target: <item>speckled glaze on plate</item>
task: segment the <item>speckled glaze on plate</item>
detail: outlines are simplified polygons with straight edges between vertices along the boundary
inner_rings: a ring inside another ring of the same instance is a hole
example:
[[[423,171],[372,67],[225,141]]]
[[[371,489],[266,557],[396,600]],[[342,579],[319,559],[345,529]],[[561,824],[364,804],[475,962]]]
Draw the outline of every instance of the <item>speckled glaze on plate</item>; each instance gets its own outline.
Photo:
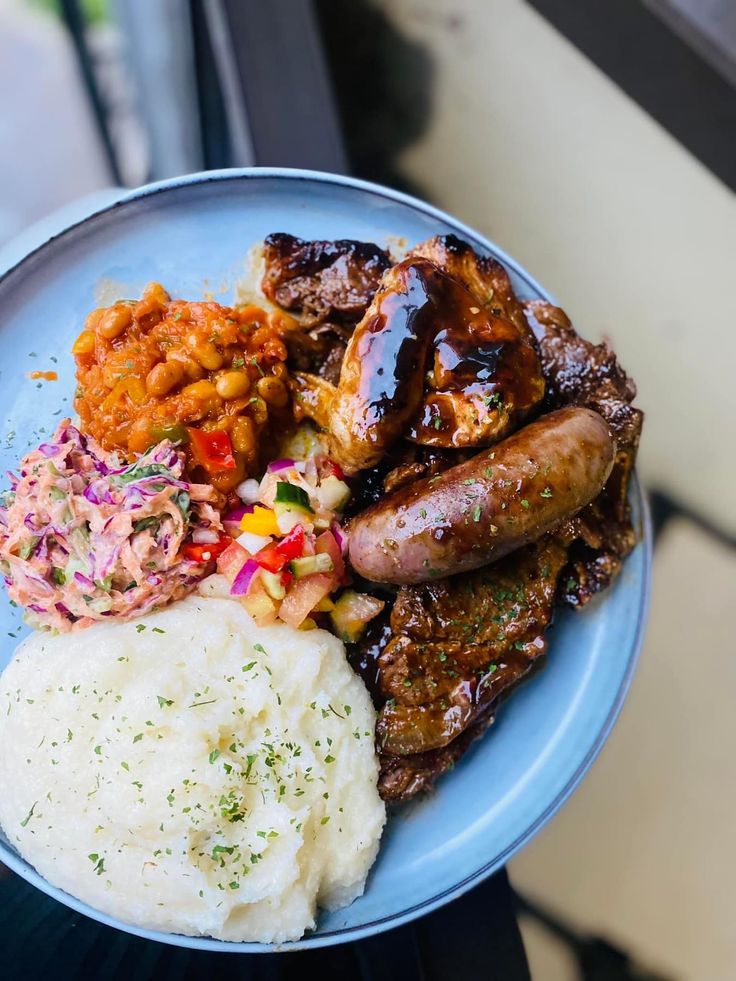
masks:
[[[233,286],[246,275],[248,250],[269,232],[284,231],[306,238],[356,238],[392,246],[403,239],[409,245],[435,234],[454,232],[507,265],[520,297],[550,298],[534,279],[492,242],[440,211],[420,201],[376,185],[316,172],[256,168],[197,174],[144,187],[66,229],[36,249],[0,279],[0,364],[2,368],[2,414],[0,472],[13,468],[28,445],[37,443],[70,408],[74,382],[70,345],[90,308],[121,296],[134,296],[151,280],[161,281],[173,295],[194,298],[208,293],[224,303],[233,299]],[[452,900],[498,869],[547,822],[574,789],[599,752],[618,715],[631,680],[640,647],[648,603],[651,534],[639,484],[634,480],[630,496],[641,539],[614,586],[579,614],[560,612],[552,629],[547,664],[502,707],[491,730],[439,784],[436,791],[393,812],[364,895],[347,909],[319,916],[317,930],[298,942],[278,945],[227,942],[162,933],[130,926],[91,908],[46,882],[0,835],[0,860],[48,895],[104,923],[150,939],[201,949],[248,953],[303,949],[355,940],[404,923]],[[5,666],[25,629],[4,595],[0,602],[0,666]],[[37,385],[25,376],[30,370],[58,369],[59,382]]]

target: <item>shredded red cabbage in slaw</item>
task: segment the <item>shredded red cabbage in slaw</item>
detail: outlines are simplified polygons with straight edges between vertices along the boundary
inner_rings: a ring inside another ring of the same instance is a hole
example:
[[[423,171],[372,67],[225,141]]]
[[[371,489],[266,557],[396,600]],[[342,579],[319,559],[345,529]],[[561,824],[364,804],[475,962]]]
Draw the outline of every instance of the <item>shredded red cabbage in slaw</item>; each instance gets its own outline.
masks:
[[[188,594],[212,567],[181,556],[182,542],[196,529],[222,530],[219,514],[212,505],[214,491],[209,485],[193,484],[183,479],[184,456],[166,439],[127,466],[64,419],[51,441],[43,444],[22,459],[19,478],[10,473],[11,488],[0,511],[0,565],[11,599],[26,608],[28,622],[35,627],[66,631],[112,617],[136,616]]]

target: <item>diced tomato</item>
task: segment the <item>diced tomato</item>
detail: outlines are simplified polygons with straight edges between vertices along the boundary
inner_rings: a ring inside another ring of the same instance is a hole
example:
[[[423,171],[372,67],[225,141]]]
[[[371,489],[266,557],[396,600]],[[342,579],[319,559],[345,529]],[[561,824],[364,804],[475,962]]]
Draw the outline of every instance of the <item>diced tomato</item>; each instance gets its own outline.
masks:
[[[336,477],[340,480],[344,480],[345,476],[344,472],[337,462],[326,456],[320,460],[319,468],[321,477],[332,475]]]
[[[203,563],[216,559],[229,548],[233,540],[228,536],[222,536],[217,543],[198,544],[191,542],[184,545],[182,550],[184,557],[191,561]]]
[[[269,545],[260,550],[254,557],[261,566],[271,572],[275,573],[281,571],[287,563],[293,559],[301,557],[304,551],[305,535],[303,526],[297,524],[282,540],[275,544]]]
[[[273,545],[268,545],[254,555],[254,559],[260,566],[273,573],[277,573],[283,568],[287,561],[286,557],[278,552],[277,547]]]
[[[335,588],[337,584],[333,574],[318,573],[296,581],[292,584],[280,606],[279,613],[280,618],[293,627],[299,627],[307,618],[316,605]]]
[[[303,526],[297,523],[292,529],[275,547],[277,552],[285,557],[286,562],[301,556],[304,552],[305,534]]]
[[[315,544],[315,550],[317,554],[322,553],[326,553],[332,558],[335,576],[338,582],[342,582],[345,575],[345,565],[341,549],[331,531],[328,530],[319,535]]]
[[[223,552],[218,556],[217,563],[218,572],[225,576],[231,584],[250,556],[248,552],[237,541],[231,541]]]
[[[222,430],[205,431],[190,427],[186,430],[189,435],[193,454],[196,461],[210,473],[215,473],[235,469],[237,465],[233,453],[232,445],[229,434]]]

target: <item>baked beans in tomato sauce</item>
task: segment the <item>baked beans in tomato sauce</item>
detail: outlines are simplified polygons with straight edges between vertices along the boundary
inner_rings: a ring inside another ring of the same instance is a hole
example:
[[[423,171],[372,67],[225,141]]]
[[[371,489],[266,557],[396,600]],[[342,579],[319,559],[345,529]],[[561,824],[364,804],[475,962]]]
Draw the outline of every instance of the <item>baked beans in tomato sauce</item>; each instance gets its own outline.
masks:
[[[268,441],[269,431],[277,432],[289,425],[292,417],[286,364],[287,350],[280,335],[295,323],[283,312],[268,312],[255,305],[227,307],[214,302],[173,301],[159,283],[149,284],[139,301],[123,300],[90,313],[72,349],[78,370],[75,404],[83,428],[108,450],[118,450],[130,458],[165,438],[186,444],[192,465],[206,471],[208,481],[224,493],[260,469],[259,447]]]

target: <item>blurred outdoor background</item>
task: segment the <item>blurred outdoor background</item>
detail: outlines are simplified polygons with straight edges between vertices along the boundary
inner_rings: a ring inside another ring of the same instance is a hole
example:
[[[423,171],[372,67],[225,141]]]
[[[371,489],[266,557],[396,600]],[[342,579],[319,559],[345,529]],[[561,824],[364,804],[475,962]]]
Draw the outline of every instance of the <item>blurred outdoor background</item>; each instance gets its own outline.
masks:
[[[736,601],[736,202],[736,3],[732,0],[37,0],[0,0],[0,260],[19,259],[34,223],[55,212],[59,225],[112,199],[121,188],[205,168],[251,165],[299,166],[350,173],[409,190],[452,212],[499,243],[557,296],[583,335],[597,340],[606,334],[639,387],[639,403],[647,413],[639,473],[651,497],[657,534],[651,618],[641,664],[619,724],[590,775],[551,825],[509,865],[512,883],[534,910],[521,916],[534,981],[575,981],[577,942],[595,935],[667,978],[724,981],[736,977],[736,778],[736,646],[730,617]]]

